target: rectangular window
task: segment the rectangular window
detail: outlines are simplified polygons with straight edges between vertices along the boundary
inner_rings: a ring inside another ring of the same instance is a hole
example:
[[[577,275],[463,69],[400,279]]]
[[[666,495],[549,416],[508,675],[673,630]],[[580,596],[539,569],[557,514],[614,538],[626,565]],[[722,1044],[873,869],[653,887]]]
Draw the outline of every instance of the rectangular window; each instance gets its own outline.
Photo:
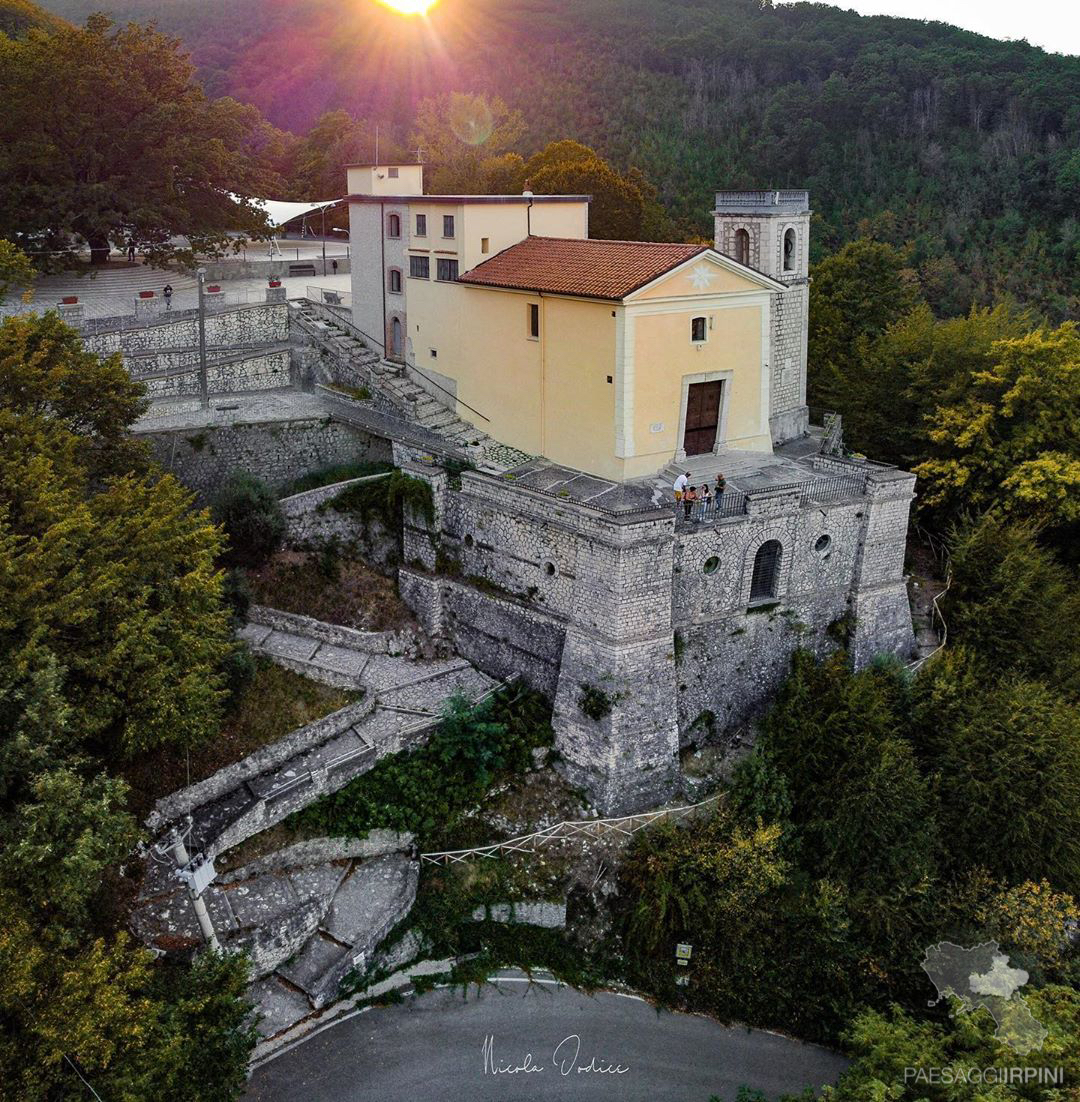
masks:
[[[458,275],[458,261],[454,259],[437,258],[437,280],[442,281],[453,281],[457,279]]]
[[[424,279],[430,278],[430,264],[428,256],[416,256],[410,256],[410,277]]]
[[[399,178],[399,167],[388,167],[388,177],[392,179]]]
[[[443,215],[443,238],[455,238],[455,217],[452,215]]]
[[[488,236],[481,238],[481,253],[488,253],[490,248]]]
[[[692,319],[692,342],[704,342],[706,339],[706,317],[696,317]]]
[[[528,333],[530,338],[535,339],[539,339],[539,308],[538,304],[529,303],[527,308],[528,314]]]
[[[425,214],[416,214],[416,235],[422,237],[427,235],[427,223]]]
[[[391,269],[389,272],[389,290],[394,293],[400,293],[402,288],[402,282],[401,271],[397,269]]]

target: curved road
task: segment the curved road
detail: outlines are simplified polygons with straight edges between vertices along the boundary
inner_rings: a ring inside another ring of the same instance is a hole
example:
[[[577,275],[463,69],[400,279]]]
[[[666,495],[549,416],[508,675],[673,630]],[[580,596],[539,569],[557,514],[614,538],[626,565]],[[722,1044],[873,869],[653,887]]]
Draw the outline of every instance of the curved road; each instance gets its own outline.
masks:
[[[479,990],[439,989],[396,1005],[371,1009],[347,1018],[256,1069],[245,1097],[253,1102],[596,1102],[706,1102],[713,1094],[729,1102],[743,1083],[764,1091],[769,1097],[834,1082],[846,1064],[842,1057],[825,1049],[761,1031],[725,1026],[705,1017],[658,1011],[639,998],[604,992],[588,995],[548,980],[530,981],[519,973],[507,971]]]

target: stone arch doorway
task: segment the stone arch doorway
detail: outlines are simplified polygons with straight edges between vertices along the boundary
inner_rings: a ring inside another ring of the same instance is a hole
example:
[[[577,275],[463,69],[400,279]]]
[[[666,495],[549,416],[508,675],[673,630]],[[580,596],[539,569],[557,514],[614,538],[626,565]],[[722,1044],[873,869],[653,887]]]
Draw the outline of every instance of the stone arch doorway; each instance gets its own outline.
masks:
[[[392,358],[399,360],[403,358],[403,331],[402,324],[399,318],[395,317],[391,323],[390,345],[389,354]]]

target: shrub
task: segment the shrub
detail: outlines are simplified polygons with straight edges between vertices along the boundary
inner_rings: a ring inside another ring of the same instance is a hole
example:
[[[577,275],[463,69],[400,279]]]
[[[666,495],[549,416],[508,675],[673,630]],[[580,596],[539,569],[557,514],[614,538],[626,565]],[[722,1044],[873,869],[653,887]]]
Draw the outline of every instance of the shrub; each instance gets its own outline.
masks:
[[[531,748],[550,744],[552,739],[547,702],[537,694],[523,690],[505,690],[479,705],[470,705],[461,697],[450,700],[438,729],[424,746],[414,752],[398,754],[380,761],[371,771],[301,812],[297,818],[331,835],[360,836],[377,826],[416,833],[427,844],[448,837],[461,813],[479,802],[499,772],[522,773],[531,766]]]
[[[587,717],[595,721],[599,721],[610,714],[617,698],[594,685],[587,683],[582,683],[578,704],[580,711]]]
[[[230,476],[214,501],[212,511],[215,521],[223,527],[228,537],[229,547],[224,560],[232,565],[260,566],[281,546],[286,530],[286,522],[277,499],[266,484],[243,471]]]

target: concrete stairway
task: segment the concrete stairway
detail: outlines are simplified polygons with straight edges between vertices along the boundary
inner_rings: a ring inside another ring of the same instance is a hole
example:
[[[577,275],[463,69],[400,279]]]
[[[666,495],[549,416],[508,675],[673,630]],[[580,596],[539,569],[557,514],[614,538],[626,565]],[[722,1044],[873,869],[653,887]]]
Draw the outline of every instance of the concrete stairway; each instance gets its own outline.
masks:
[[[363,336],[344,319],[305,301],[292,314],[293,321],[321,347],[330,353],[332,380],[322,380],[355,385],[358,380],[371,391],[376,400],[381,399],[396,413],[411,422],[458,446],[475,446],[478,466],[502,472],[531,459],[527,454],[500,444],[487,433],[459,417],[457,413],[408,376],[403,366],[388,362],[365,343]]]

